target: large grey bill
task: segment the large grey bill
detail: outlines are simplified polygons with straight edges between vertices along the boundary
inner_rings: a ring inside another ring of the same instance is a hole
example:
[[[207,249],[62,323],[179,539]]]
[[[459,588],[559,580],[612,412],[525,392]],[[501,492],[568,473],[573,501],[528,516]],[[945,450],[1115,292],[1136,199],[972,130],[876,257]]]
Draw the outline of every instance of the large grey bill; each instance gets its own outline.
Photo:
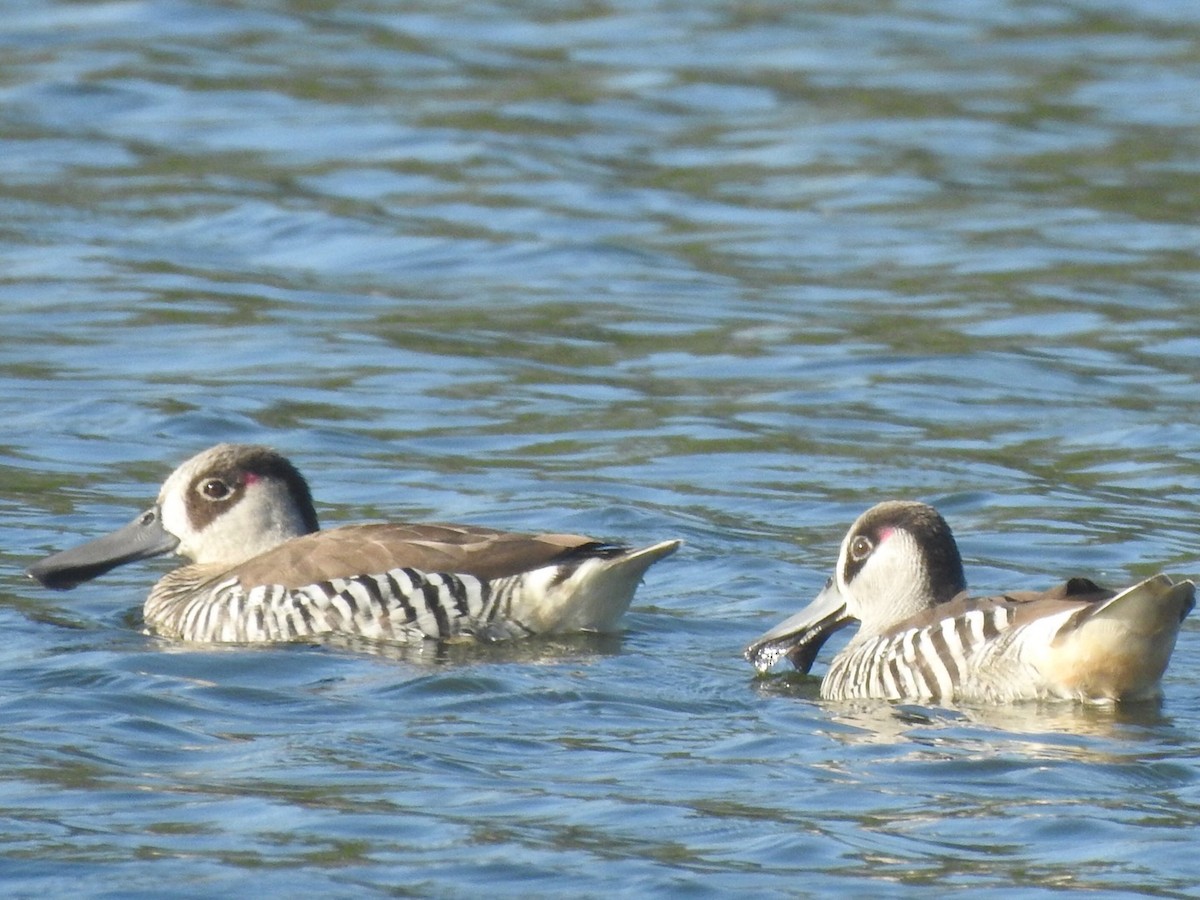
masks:
[[[47,587],[57,589],[70,589],[83,582],[93,579],[122,564],[170,552],[178,545],[178,539],[163,529],[158,509],[154,507],[138,516],[134,521],[113,533],[46,557],[28,568],[25,573]]]
[[[823,589],[809,605],[770,630],[746,648],[744,655],[761,673],[769,670],[780,658],[787,657],[798,670],[807,673],[811,668],[821,647],[833,633],[854,620],[847,612],[845,601],[831,578]]]

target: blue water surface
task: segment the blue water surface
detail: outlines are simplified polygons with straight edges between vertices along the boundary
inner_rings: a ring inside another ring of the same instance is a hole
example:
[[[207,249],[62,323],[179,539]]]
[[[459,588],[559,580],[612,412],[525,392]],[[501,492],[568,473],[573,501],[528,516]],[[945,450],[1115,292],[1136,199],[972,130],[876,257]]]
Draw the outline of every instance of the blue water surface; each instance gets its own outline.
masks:
[[[1078,573],[1115,585],[1160,571],[1195,577],[1200,466],[1200,141],[1200,8],[1188,3],[681,2],[17,2],[0,0],[0,780],[0,888],[6,896],[831,896],[1193,896],[1200,879],[1200,625],[1186,622],[1159,703],[1105,709],[1046,703],[985,710],[820,702],[816,676],[755,677],[740,649],[821,588],[848,523],[878,499],[913,496],[939,505],[955,529],[976,591],[1039,587]],[[324,523],[421,518],[583,533],[635,543],[682,537],[686,548],[649,572],[620,635],[579,635],[474,649],[371,646],[187,647],[141,634],[140,603],[169,560],[125,567],[68,594],[44,591],[21,574],[37,557],[115,528],[149,505],[173,465],[218,440],[271,443],[310,477]]]

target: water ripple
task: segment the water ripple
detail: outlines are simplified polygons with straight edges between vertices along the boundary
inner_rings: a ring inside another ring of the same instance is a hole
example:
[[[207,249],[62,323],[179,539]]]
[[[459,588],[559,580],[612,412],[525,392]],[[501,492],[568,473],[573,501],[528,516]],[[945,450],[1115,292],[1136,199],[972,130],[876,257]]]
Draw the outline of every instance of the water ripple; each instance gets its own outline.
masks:
[[[0,19],[5,127],[0,143],[0,370],[4,653],[0,657],[0,879],[7,893],[144,896],[257,891],[274,895],[569,895],[1047,893],[1191,896],[1200,873],[1186,844],[1199,821],[1197,623],[1185,622],[1161,703],[1102,710],[1056,703],[990,710],[821,702],[816,676],[754,677],[739,648],[821,588],[848,522],[878,498],[915,495],[941,505],[956,531],[975,590],[1035,587],[1082,572],[1114,585],[1159,571],[1197,574],[1196,278],[1195,13],[1181,4],[861,8],[845,3],[506,5],[157,2],[11,5]],[[173,464],[217,440],[261,441],[285,449],[311,478],[324,522],[396,517],[568,530],[639,542],[680,535],[685,550],[649,574],[620,636],[576,636],[496,647],[399,647],[361,642],[260,649],[184,648],[140,634],[140,603],[164,564],[128,568],[68,594],[45,593],[20,573],[37,556],[115,527],[148,504]]]

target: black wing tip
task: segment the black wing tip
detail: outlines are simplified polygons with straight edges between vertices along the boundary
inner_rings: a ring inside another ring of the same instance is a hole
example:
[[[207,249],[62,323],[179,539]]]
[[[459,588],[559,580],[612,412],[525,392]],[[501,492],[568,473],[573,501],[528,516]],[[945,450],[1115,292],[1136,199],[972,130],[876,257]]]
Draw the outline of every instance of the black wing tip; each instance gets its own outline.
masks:
[[[1104,592],[1106,589],[1089,578],[1081,576],[1072,576],[1066,582],[1065,587],[1065,591],[1068,596],[1083,594],[1091,594]]]
[[[613,559],[631,552],[631,547],[627,545],[601,541],[592,541],[567,549],[553,561],[558,564],[584,561],[588,559]]]

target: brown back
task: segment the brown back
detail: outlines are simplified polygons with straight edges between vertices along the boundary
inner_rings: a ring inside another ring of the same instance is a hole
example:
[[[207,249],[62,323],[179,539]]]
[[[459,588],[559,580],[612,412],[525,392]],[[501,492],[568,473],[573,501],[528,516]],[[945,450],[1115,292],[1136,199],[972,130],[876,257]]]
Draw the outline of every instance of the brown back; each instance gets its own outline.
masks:
[[[1112,598],[1116,592],[1099,586],[1085,578],[1073,578],[1044,591],[1015,591],[1000,595],[974,598],[963,591],[947,603],[938,604],[898,624],[903,629],[926,627],[947,618],[955,618],[972,609],[988,609],[998,605],[1008,605],[1013,611],[1012,625],[1017,626],[1033,618],[1048,614],[1052,607],[1046,604],[1057,602],[1056,608],[1075,607],[1080,608]]]
[[[474,526],[431,524],[387,524],[345,526],[297,537],[234,568],[226,574],[237,575],[246,589],[261,584],[278,584],[294,589],[326,580],[364,574],[377,574],[399,567],[411,567],[422,571],[471,575],[488,580],[538,568],[577,551],[606,546],[587,537],[567,534],[518,534]]]

